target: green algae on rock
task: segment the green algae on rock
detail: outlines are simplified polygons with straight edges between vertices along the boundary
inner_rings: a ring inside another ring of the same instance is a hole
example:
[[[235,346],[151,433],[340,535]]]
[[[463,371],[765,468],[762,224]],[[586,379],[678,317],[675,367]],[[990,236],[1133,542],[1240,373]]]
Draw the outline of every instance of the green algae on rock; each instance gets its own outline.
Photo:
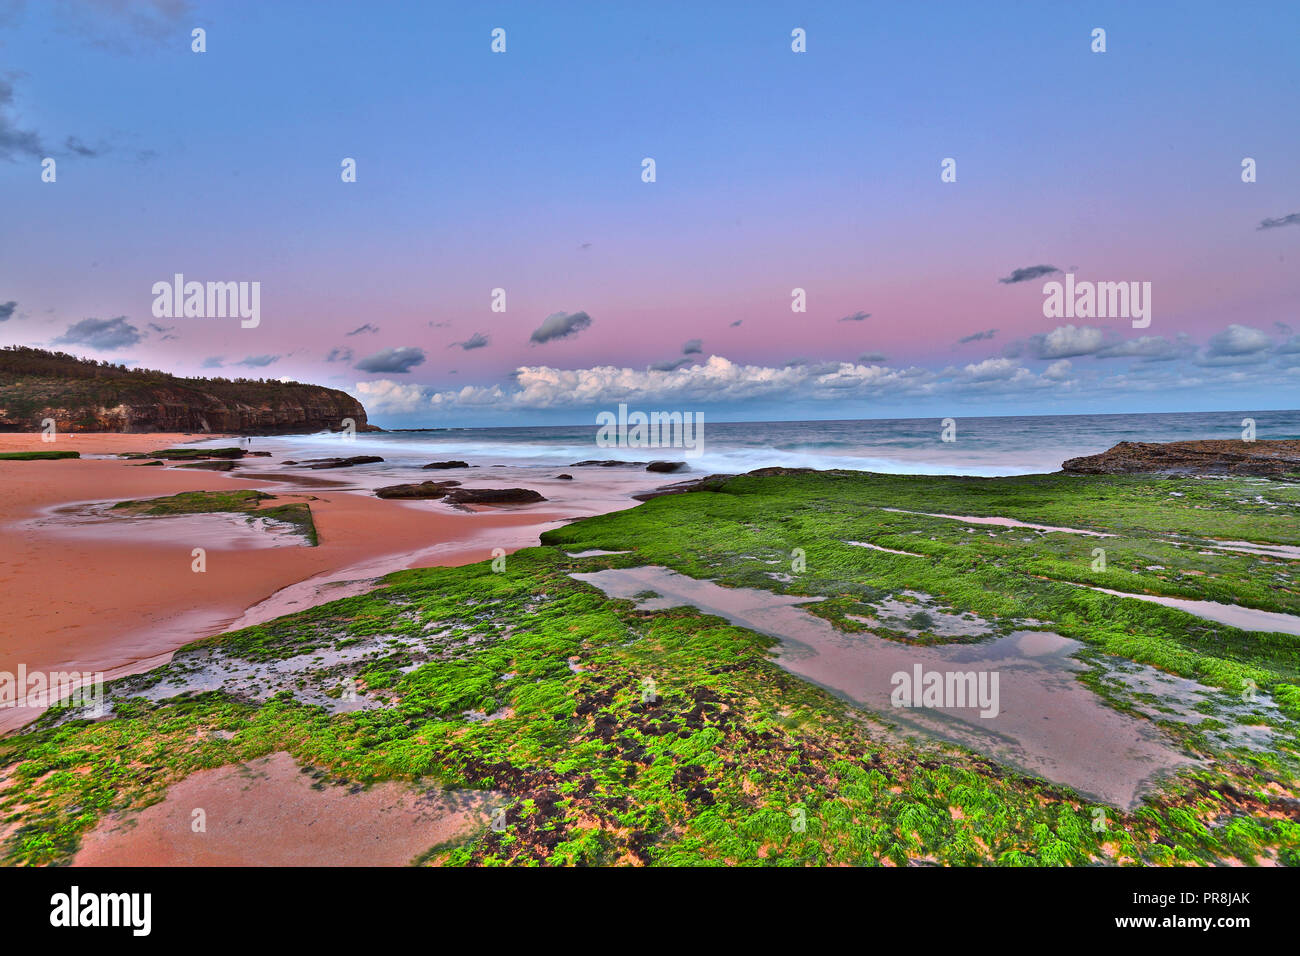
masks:
[[[375,590],[191,645],[167,666],[108,685],[109,716],[96,722],[52,711],[23,733],[0,740],[0,806],[9,825],[3,852],[8,863],[64,863],[105,815],[162,800],[169,786],[198,771],[280,753],[357,783],[425,779],[501,793],[510,803],[499,826],[483,827],[468,844],[431,847],[422,862],[448,864],[1025,865],[1299,863],[1300,640],[1292,634],[1244,631],[1169,607],[1094,591],[1079,584],[1300,613],[1297,563],[1282,557],[1200,548],[1210,536],[1277,546],[1300,544],[1297,487],[1274,483],[1262,504],[1250,479],[1180,480],[1128,477],[925,478],[834,472],[737,477],[544,533],[542,546],[518,551],[499,573],[490,564],[398,572]],[[1195,762],[1155,783],[1132,810],[1107,804],[951,743],[902,739],[877,715],[798,677],[774,661],[775,639],[688,606],[639,609],[571,576],[654,565],[721,586],[763,589],[794,601],[852,639],[895,642],[899,648],[979,647],[1020,632],[1049,631],[1082,645],[1078,680],[1116,710],[1160,733]],[[980,524],[888,510],[986,516],[1105,533],[1109,537]],[[1204,690],[1180,709],[1165,703],[1193,683]],[[1222,735],[1229,725],[1246,728],[1240,744]],[[880,635],[857,617],[889,623]]]
[[[75,459],[80,458],[80,453],[76,451],[21,451],[0,453],[0,461],[52,460],[65,459]]]
[[[125,501],[114,504],[109,510],[131,516],[158,517],[214,513],[230,513],[246,515],[250,520],[259,519],[287,523],[313,547],[319,543],[309,504],[302,502],[295,502],[269,507],[261,507],[262,502],[275,500],[276,496],[264,492],[249,490],[232,490],[219,492],[197,491],[150,499]]]

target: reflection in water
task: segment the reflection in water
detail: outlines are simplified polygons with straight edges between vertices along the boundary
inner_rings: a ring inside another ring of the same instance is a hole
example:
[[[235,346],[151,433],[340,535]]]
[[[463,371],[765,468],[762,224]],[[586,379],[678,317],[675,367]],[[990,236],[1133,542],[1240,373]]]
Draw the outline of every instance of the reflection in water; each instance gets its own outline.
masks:
[[[1300,560],[1300,547],[1280,544],[1265,544],[1241,541],[1211,539],[1212,543],[1210,547],[1220,550],[1234,551],[1268,557],[1281,558],[1293,560]]]
[[[914,646],[867,634],[844,632],[799,606],[820,599],[741,588],[727,588],[656,566],[572,574],[614,598],[633,599],[644,611],[688,606],[781,641],[776,660],[782,667],[883,716],[906,731],[958,744],[1113,805],[1130,808],[1161,774],[1197,763],[1152,723],[1114,710],[1074,676],[1088,667],[1071,656],[1084,645],[1048,631],[1020,631],[978,644]],[[912,674],[918,666],[925,672],[998,672],[1000,699],[996,717],[982,718],[973,707],[899,708],[891,704],[895,674]],[[1164,687],[1154,669],[1124,661],[1126,672],[1147,678],[1150,687]],[[1177,692],[1202,691],[1207,698],[1216,692],[1188,680]]]

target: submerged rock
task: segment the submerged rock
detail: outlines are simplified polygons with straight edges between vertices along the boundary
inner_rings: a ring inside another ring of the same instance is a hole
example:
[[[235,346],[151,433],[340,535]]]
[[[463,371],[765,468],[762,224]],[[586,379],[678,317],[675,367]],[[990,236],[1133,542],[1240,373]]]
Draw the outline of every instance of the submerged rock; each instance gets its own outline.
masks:
[[[234,461],[224,460],[211,460],[185,463],[176,466],[181,468],[211,470],[224,472],[233,470],[236,467]]]
[[[355,456],[344,458],[336,458],[312,460],[317,463],[304,462],[310,469],[315,470],[349,467],[356,465],[383,462],[384,458],[377,456]]]
[[[573,476],[567,473],[563,473],[556,476],[555,475],[556,479],[573,480]]]
[[[632,495],[635,500],[646,501],[662,496],[701,491],[713,491],[718,489],[727,481],[737,476],[736,475],[719,473],[663,486],[651,491]]]
[[[1237,440],[1198,440],[1163,443],[1121,442],[1104,453],[1070,459],[1062,464],[1063,472],[1075,474],[1249,475],[1271,477],[1300,472],[1300,440],[1263,440],[1248,442]]]
[[[218,447],[216,448],[179,448],[165,449],[150,453],[145,457],[168,460],[234,459],[239,459],[246,455],[245,450],[237,447]],[[136,456],[132,453],[126,453],[132,457]]]
[[[648,472],[667,473],[671,473],[686,470],[688,465],[684,462],[660,460],[656,460],[648,463],[645,470]]]
[[[426,481],[418,483],[409,483],[387,486],[376,489],[375,495],[381,498],[390,499],[428,499],[444,497],[450,489],[459,485],[457,481]]]
[[[639,466],[646,465],[649,463],[642,461],[602,460],[584,460],[570,464],[570,467],[587,467],[591,466],[606,467],[616,467]]]
[[[441,469],[464,468],[470,467],[465,461],[457,460],[449,460],[447,461],[435,461],[421,467],[424,469]]]
[[[449,492],[446,496],[447,502],[461,504],[534,503],[548,500],[543,496],[534,490],[520,488],[502,489],[471,489],[459,488]]]

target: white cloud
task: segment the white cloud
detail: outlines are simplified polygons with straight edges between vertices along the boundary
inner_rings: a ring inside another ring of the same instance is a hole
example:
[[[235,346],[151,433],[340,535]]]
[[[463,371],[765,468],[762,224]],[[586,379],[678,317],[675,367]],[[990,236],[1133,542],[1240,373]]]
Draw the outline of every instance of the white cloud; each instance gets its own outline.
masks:
[[[1067,359],[1063,359],[1052,363],[1043,373],[1041,377],[1053,381],[1067,381],[1072,369],[1072,363]]]
[[[435,393],[428,396],[428,401],[434,408],[449,407],[487,407],[507,405],[511,403],[511,396],[498,386],[494,385],[490,387],[465,386],[458,390]]]
[[[1252,364],[1263,361],[1265,357],[1264,353],[1273,346],[1272,339],[1261,330],[1233,323],[1228,328],[1209,339],[1202,359],[1199,364],[1207,366],[1222,366]]]
[[[1147,336],[1103,345],[1103,330],[1068,325],[1020,342],[1024,355],[1053,360],[1040,373],[1025,367],[1011,354],[939,370],[875,364],[882,356],[866,355],[857,362],[795,362],[778,367],[740,364],[718,355],[685,366],[636,369],[609,365],[567,370],[543,365],[517,367],[507,382],[439,391],[427,386],[400,384],[388,379],[358,383],[354,392],[376,415],[487,410],[508,413],[552,410],[609,408],[623,401],[631,406],[673,408],[761,403],[851,402],[869,400],[903,403],[922,400],[1005,399],[1032,394],[1066,397],[1084,388],[1094,391],[1147,393],[1175,389],[1233,388],[1234,376],[1255,386],[1293,382],[1300,368],[1287,369],[1292,355],[1300,355],[1295,338],[1277,346],[1266,333],[1235,324],[1210,339],[1198,372],[1180,359],[1189,359],[1196,351],[1188,336]],[[1089,363],[1087,369],[1076,368],[1069,358],[1080,355],[1133,360],[1123,371],[1107,372],[1108,364]],[[1266,376],[1256,368],[1247,380],[1238,367],[1268,361],[1276,372]]]
[[[961,378],[967,381],[979,381],[1002,380],[1014,377],[1017,372],[1026,371],[1010,358],[990,358],[977,363],[968,364],[961,371]]]
[[[928,392],[930,384],[938,377],[938,373],[920,368],[896,369],[883,366],[846,363],[838,363],[838,367],[830,369],[818,368],[811,382],[812,392],[818,398],[842,396],[846,393],[861,396],[923,394]]]
[[[809,371],[799,366],[781,369],[738,365],[723,357],[714,355],[706,362],[669,371],[655,369],[637,370],[612,366],[599,366],[587,369],[563,370],[545,366],[521,367],[514,373],[519,387],[514,403],[527,408],[549,408],[563,406],[591,406],[616,402],[674,401],[723,402],[782,395],[806,381]]]
[[[1190,357],[1196,350],[1185,334],[1180,334],[1174,342],[1163,336],[1146,336],[1110,344],[1096,352],[1097,358],[1118,358],[1133,357],[1147,363],[1168,361]]]
[[[1268,335],[1260,330],[1237,324],[1232,324],[1222,332],[1212,337],[1209,341],[1207,353],[1212,355],[1217,354],[1231,355],[1251,353],[1267,349],[1272,343]]]
[[[356,383],[354,391],[370,414],[406,414],[426,409],[428,402],[428,388],[414,384],[400,383],[385,379]]]
[[[1098,351],[1102,346],[1104,335],[1102,329],[1091,327],[1077,327],[1072,325],[1058,327],[1046,335],[1034,336],[1031,340],[1031,346],[1037,356],[1042,359],[1059,359],[1091,354]]]
[[[1042,377],[1004,357],[939,372],[918,367],[900,368],[844,362],[773,367],[738,364],[716,354],[703,363],[670,370],[649,368],[642,370],[610,366],[566,370],[545,366],[523,366],[514,372],[515,387],[475,386],[436,392],[385,380],[357,385],[362,400],[375,401],[378,412],[411,412],[423,406],[446,410],[491,407],[514,410],[533,410],[602,407],[618,403],[677,406],[732,403],[756,400],[806,400],[920,397],[969,391],[982,394],[1062,386],[1070,363],[1057,363]]]

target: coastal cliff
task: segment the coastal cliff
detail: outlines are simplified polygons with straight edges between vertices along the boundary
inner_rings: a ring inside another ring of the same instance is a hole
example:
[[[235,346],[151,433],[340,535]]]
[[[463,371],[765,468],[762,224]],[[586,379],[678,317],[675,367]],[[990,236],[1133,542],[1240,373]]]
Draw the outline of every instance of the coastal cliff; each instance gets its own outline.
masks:
[[[0,431],[40,431],[44,419],[53,419],[59,432],[216,432],[262,434],[341,430],[345,419],[352,419],[357,431],[374,431],[360,402],[340,390],[314,385],[273,380],[182,378],[151,369],[131,369],[37,349],[16,347],[0,349]]]

